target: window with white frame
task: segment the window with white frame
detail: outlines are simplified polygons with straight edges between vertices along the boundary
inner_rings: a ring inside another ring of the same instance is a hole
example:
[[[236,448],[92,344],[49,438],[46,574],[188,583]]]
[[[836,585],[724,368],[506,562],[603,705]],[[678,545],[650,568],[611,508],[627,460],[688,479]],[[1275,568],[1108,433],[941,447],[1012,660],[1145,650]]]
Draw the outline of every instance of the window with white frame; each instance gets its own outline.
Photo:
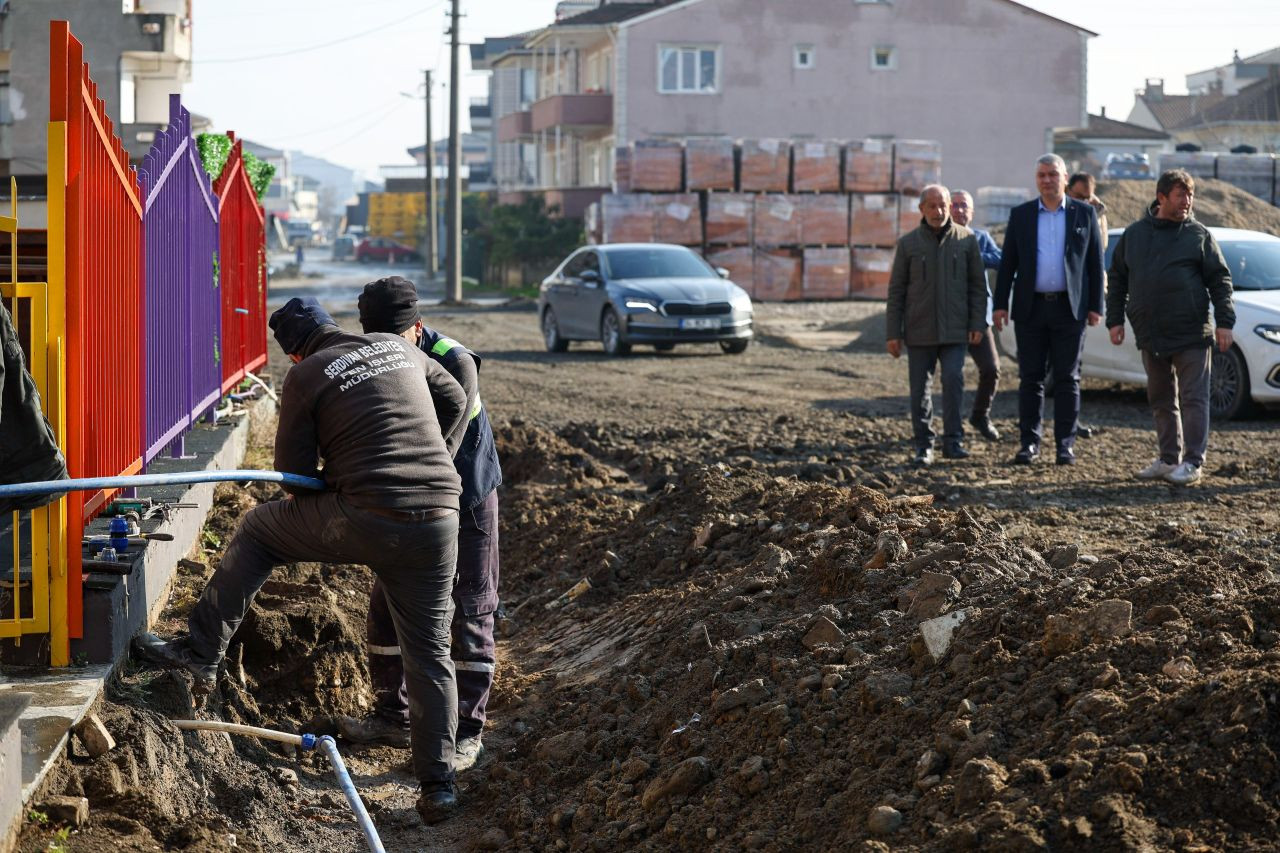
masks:
[[[719,91],[719,47],[714,45],[664,45],[659,48],[658,89],[660,93],[715,93]]]
[[[895,70],[897,67],[897,51],[895,47],[882,45],[871,48],[871,66],[872,70]]]
[[[815,51],[815,46],[811,44],[796,44],[794,50],[794,67],[797,69],[811,69],[815,67],[816,58]]]

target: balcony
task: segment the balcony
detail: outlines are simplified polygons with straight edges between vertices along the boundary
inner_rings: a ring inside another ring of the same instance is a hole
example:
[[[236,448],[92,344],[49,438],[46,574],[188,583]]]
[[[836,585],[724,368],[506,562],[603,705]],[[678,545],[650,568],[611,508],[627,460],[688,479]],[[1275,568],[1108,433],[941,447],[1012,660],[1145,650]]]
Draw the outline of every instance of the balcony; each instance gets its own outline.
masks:
[[[568,94],[553,95],[533,103],[531,113],[531,128],[534,133],[558,127],[569,129],[598,129],[610,127],[613,122],[612,95],[608,93]]]
[[[513,142],[532,134],[531,112],[527,110],[513,113],[502,116],[498,119],[497,130],[497,141],[502,142]]]

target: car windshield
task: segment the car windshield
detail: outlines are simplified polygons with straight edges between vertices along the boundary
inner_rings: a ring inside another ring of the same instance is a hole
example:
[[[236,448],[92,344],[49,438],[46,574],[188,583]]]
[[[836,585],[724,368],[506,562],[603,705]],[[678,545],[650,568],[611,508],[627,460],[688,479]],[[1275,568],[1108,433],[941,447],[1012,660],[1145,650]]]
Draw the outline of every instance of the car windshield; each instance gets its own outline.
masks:
[[[1280,241],[1224,241],[1219,244],[1231,272],[1233,287],[1237,290],[1280,290]]]
[[[667,278],[717,278],[716,273],[692,251],[651,248],[635,248],[631,249],[615,249],[608,251],[606,255],[610,279]]]

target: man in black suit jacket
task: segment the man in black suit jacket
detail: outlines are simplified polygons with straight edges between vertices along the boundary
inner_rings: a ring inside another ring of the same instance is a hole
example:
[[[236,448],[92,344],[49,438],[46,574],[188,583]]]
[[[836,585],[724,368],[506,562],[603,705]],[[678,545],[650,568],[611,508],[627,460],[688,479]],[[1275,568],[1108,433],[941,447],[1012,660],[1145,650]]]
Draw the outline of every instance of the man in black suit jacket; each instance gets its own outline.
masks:
[[[1066,196],[1067,169],[1062,158],[1048,153],[1037,160],[1036,179],[1039,198],[1013,208],[1008,223],[994,297],[993,324],[998,332],[1012,315],[1018,351],[1019,373],[1019,419],[1021,447],[1014,459],[1015,464],[1032,464],[1040,454],[1044,389],[1047,366],[1052,366],[1055,386],[1054,425],[1057,464],[1067,465],[1075,463],[1074,444],[1078,426],[1080,363],[1086,326],[1101,323],[1104,293],[1102,240],[1094,207]]]

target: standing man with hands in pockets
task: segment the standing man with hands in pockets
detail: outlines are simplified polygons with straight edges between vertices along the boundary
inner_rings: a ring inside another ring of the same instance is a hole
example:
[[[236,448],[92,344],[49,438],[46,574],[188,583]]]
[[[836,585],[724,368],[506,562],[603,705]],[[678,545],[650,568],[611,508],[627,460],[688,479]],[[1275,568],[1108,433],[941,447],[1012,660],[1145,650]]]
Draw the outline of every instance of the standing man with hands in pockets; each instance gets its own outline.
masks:
[[[1074,443],[1078,427],[1080,363],[1086,325],[1098,325],[1102,319],[1104,283],[1101,235],[1093,206],[1066,196],[1067,171],[1063,159],[1048,153],[1037,160],[1036,181],[1039,197],[1011,210],[994,297],[993,324],[999,332],[1012,316],[1018,352],[1019,376],[1019,423],[1021,447],[1013,463],[1031,465],[1041,453],[1044,386],[1048,367],[1052,366],[1055,386],[1054,427],[1057,465],[1075,464]]]
[[[1199,481],[1208,441],[1210,371],[1214,344],[1224,353],[1232,347],[1235,317],[1230,271],[1212,234],[1192,217],[1195,180],[1182,169],[1165,171],[1157,181],[1156,198],[1145,217],[1129,226],[1118,240],[1112,261],[1107,298],[1107,324],[1113,345],[1125,343],[1125,314],[1129,318],[1147,375],[1148,400],[1153,411],[1160,456],[1135,475],[1142,480],[1162,479],[1180,486]],[[1212,303],[1213,324],[1208,314]]]

